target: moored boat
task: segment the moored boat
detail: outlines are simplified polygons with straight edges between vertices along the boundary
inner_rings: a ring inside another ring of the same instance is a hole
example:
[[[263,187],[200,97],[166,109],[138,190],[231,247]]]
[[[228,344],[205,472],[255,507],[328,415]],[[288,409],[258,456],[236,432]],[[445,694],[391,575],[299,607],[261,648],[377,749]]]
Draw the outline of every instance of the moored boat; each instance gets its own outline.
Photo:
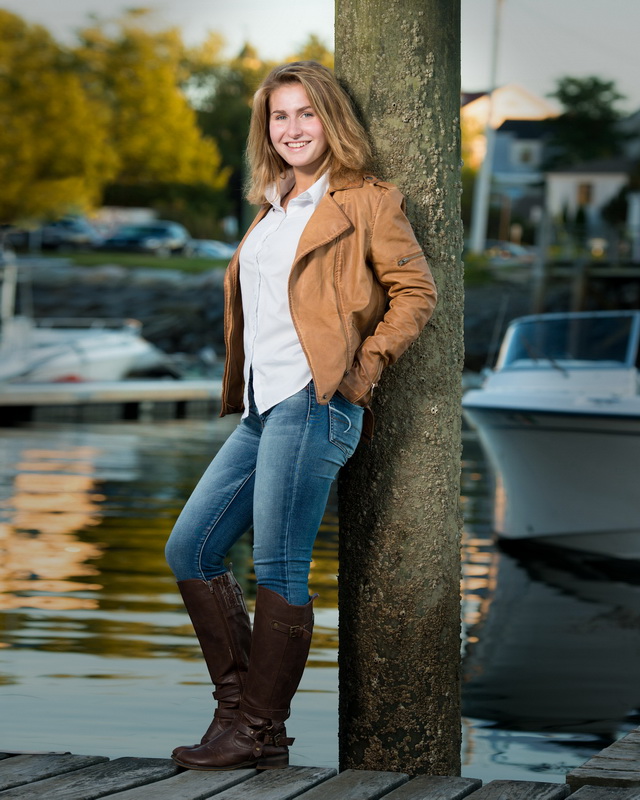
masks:
[[[640,559],[640,485],[637,474],[640,461],[640,311],[601,311],[534,315],[514,320],[507,330],[496,366],[480,389],[468,391],[462,400],[465,417],[477,431],[494,471],[494,524],[497,534],[508,539],[535,539],[583,551],[627,559]]]
[[[13,383],[43,383],[73,381],[119,381],[130,375],[148,374],[154,371],[175,375],[165,354],[142,337],[138,320],[36,320],[23,314],[16,315],[15,308],[18,279],[18,270],[14,255],[5,252],[0,254],[0,266],[2,281],[0,295],[0,384]]]

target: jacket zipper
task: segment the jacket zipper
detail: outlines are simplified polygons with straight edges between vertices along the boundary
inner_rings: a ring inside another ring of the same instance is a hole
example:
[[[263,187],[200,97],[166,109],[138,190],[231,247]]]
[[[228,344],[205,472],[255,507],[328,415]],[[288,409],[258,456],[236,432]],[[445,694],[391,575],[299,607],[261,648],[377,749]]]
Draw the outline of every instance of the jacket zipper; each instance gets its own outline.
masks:
[[[401,259],[397,262],[398,266],[403,266],[408,262],[416,258],[423,256],[423,252],[422,251],[420,252]]]

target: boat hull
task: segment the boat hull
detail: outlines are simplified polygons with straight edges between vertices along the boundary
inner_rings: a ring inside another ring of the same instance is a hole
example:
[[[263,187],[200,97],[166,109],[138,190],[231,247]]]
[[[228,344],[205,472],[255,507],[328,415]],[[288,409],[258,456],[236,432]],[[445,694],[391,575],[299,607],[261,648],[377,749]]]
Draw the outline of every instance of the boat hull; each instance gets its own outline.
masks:
[[[473,396],[465,399],[465,416],[477,431],[495,473],[494,504],[494,525],[498,535],[511,539],[534,539],[578,550],[621,558],[640,559],[640,483],[637,478],[640,459],[640,413],[610,413],[585,410],[579,413],[508,407],[504,398],[499,406],[489,406],[486,395],[475,404]]]

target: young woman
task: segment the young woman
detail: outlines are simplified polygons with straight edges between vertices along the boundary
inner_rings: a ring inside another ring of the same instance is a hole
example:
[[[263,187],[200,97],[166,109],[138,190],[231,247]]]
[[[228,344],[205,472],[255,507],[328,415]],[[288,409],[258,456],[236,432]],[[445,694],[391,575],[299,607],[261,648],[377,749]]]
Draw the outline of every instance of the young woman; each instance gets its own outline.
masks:
[[[255,94],[248,145],[251,180],[248,198],[262,207],[230,263],[225,280],[225,329],[226,357],[221,414],[242,413],[241,421],[214,459],[182,511],[167,545],[167,558],[192,621],[215,688],[216,714],[199,745],[178,747],[172,755],[177,763],[190,769],[219,770],[253,766],[263,769],[287,766],[289,744],[284,723],[307,661],[313,626],[313,601],[307,590],[312,549],[333,479],[357,446],[363,428],[371,434],[370,398],[382,371],[416,339],[432,312],[437,297],[429,268],[404,213],[401,192],[364,171],[370,156],[366,135],[333,72],[314,62],[297,62],[276,67]],[[253,525],[257,593],[252,633],[240,588],[223,561],[232,544]]]

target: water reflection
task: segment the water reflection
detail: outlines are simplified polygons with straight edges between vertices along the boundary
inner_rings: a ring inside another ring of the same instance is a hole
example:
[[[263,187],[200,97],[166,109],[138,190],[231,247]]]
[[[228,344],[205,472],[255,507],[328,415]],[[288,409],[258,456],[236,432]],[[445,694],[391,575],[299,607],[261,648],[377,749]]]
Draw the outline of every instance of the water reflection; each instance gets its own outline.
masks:
[[[511,778],[523,777],[523,773],[544,773],[544,780],[563,780],[564,773],[638,724],[636,718],[640,692],[637,676],[640,672],[640,582],[634,566],[621,573],[619,565],[563,550],[511,544],[508,552],[495,546],[491,532],[490,475],[475,436],[469,433],[464,447],[463,502],[466,523],[463,538],[463,623],[464,627],[463,712],[466,716],[465,775]]]
[[[194,740],[208,724],[210,713],[208,681],[196,641],[163,556],[164,544],[175,518],[213,453],[231,431],[234,421],[56,426],[40,425],[0,432],[0,698],[3,708],[0,733],[10,749],[65,749],[109,755],[165,756],[178,743]],[[540,778],[563,781],[565,771],[632,726],[638,702],[635,680],[640,664],[640,609],[637,582],[627,576],[610,575],[603,565],[541,553],[503,553],[492,540],[490,478],[476,438],[468,433],[464,447],[462,502],[466,520],[463,538],[464,774],[485,778]],[[335,766],[337,759],[337,510],[333,495],[314,551],[311,588],[320,593],[310,665],[293,708],[294,763]],[[245,536],[230,556],[252,608],[255,586],[250,564],[251,541]]]
[[[96,491],[94,471],[97,452],[94,448],[69,446],[51,450],[38,448],[10,446],[20,443],[7,438],[1,444],[1,460],[14,471],[11,480],[3,480],[0,504],[0,590],[5,608],[27,607],[54,610],[87,609],[96,607],[96,600],[79,594],[88,591],[99,591],[103,585],[76,580],[99,574],[92,562],[103,553],[102,545],[82,541],[74,532],[98,523],[100,515],[99,504],[106,498]]]

